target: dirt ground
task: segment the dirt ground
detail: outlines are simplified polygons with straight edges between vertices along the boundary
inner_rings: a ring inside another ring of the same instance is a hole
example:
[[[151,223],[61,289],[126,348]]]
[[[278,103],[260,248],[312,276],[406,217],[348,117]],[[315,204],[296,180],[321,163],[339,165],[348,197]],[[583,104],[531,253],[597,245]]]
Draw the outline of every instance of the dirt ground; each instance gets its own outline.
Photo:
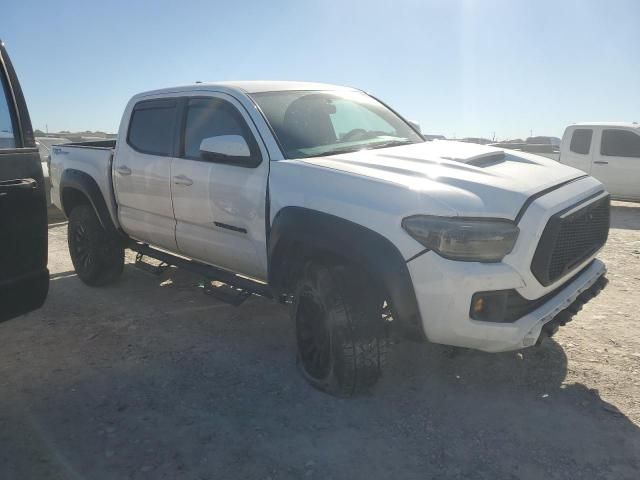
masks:
[[[107,288],[93,289],[82,284],[73,272],[66,245],[66,223],[50,224],[50,267],[52,279],[48,301],[42,310],[0,325],[0,479],[379,479],[471,478],[548,479],[640,479],[640,205],[614,203],[611,237],[601,257],[608,263],[610,286],[552,339],[540,347],[504,354],[491,354],[404,342],[396,345],[384,378],[370,395],[349,400],[335,399],[311,389],[295,370],[291,328],[284,307],[254,296],[239,307],[228,306],[202,293],[201,279],[173,268],[158,278],[128,264],[120,282]]]

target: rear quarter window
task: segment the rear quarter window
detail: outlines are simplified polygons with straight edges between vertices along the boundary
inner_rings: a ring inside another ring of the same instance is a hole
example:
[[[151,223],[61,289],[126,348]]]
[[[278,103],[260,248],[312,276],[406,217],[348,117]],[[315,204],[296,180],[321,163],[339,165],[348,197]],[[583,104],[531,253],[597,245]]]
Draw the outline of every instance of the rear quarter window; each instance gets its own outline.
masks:
[[[605,156],[630,157],[640,158],[640,135],[628,130],[607,129],[609,130],[603,130],[600,153]]]
[[[128,144],[138,152],[162,156],[171,156],[173,149],[177,104],[176,100],[154,100],[137,103],[132,112],[127,140]]]
[[[573,131],[570,144],[570,150],[571,152],[584,155],[589,153],[593,132],[593,130],[589,129],[577,129]]]

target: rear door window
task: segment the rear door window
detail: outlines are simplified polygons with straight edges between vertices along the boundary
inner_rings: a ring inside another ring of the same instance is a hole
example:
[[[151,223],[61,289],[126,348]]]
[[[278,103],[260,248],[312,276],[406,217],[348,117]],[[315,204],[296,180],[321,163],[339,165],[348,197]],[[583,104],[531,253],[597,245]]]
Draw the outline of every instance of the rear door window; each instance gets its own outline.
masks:
[[[593,130],[589,129],[575,129],[572,135],[570,146],[570,151],[574,153],[581,154],[585,155],[589,153],[593,132]]]
[[[605,156],[630,157],[640,158],[640,135],[628,130],[609,129],[603,131],[600,153]]]
[[[135,106],[131,116],[127,142],[137,151],[143,153],[162,156],[170,156],[173,150],[177,105],[175,98],[165,100],[155,100],[140,102]]]

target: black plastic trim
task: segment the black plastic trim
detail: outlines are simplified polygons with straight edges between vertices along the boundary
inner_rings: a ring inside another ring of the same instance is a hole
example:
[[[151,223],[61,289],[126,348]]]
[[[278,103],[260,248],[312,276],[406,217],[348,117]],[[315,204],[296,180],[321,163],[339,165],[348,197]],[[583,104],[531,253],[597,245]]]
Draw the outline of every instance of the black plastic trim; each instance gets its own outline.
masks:
[[[589,176],[585,174],[569,180],[563,182],[553,186],[545,189],[529,197],[525,202],[519,211],[514,221],[517,225],[521,220],[529,206],[537,199],[549,193],[569,184],[582,179],[583,179]]]
[[[244,168],[257,168],[262,162],[261,157],[249,156],[250,157],[233,156],[220,154],[216,154],[211,152],[201,152],[201,157],[197,159],[188,157],[183,158],[186,159],[196,161],[201,161],[211,163],[223,164],[233,166]]]
[[[550,337],[554,335],[560,327],[571,321],[576,314],[582,309],[585,304],[598,295],[608,285],[608,280],[604,273],[586,290],[581,293],[567,308],[561,311],[550,321],[545,323],[536,344],[537,346],[546,337]]]
[[[231,225],[219,222],[214,222],[215,225],[221,228],[227,229],[233,231],[246,234],[247,230],[244,228]]]
[[[493,323],[512,323],[535,310],[560,293],[566,286],[572,282],[592,265],[593,260],[561,285],[541,297],[531,300],[524,298],[516,289],[477,292],[472,297],[469,313],[470,317],[475,320]],[[473,311],[473,305],[476,298],[481,296],[485,298],[490,297],[504,297],[503,318],[483,318],[476,315]]]
[[[394,244],[380,234],[366,227],[326,213],[301,207],[286,207],[278,212],[273,222],[268,241],[269,275],[269,284],[279,293],[289,293],[292,286],[288,283],[297,275],[296,269],[307,259],[328,254],[345,260],[358,266],[367,272],[372,281],[372,288],[379,288],[390,304],[394,320],[406,337],[417,340],[425,340],[421,318],[415,293],[408,268],[403,257]]]
[[[599,200],[589,203],[593,199],[603,195],[605,191],[601,190],[562,210],[551,216],[544,228],[532,260],[530,268],[532,273],[541,285],[546,286],[550,285],[558,280],[572,271],[571,268],[557,278],[548,278],[549,265],[557,237],[558,232],[560,228],[563,215],[571,210],[578,209],[575,213],[579,213],[584,209],[590,209],[597,208],[602,201],[606,202],[610,210],[610,196],[606,195]],[[606,243],[607,238],[605,238],[603,243],[596,249],[592,252],[587,253],[580,261],[576,261],[578,265],[593,255]]]
[[[64,204],[65,191],[70,189],[75,190],[83,194],[89,201],[95,212],[102,226],[109,231],[119,233],[111,218],[105,199],[99,187],[94,179],[88,173],[73,169],[66,169],[63,173],[60,182],[60,192],[63,210],[66,216],[70,215],[69,207]]]
[[[62,147],[87,148],[105,150],[112,150],[116,148],[117,139],[113,139],[109,140],[90,141],[82,142],[74,142],[63,144],[57,145],[53,145],[53,147]]]
[[[406,260],[406,263],[408,263],[417,258],[430,251],[432,251],[428,248],[425,248]]]

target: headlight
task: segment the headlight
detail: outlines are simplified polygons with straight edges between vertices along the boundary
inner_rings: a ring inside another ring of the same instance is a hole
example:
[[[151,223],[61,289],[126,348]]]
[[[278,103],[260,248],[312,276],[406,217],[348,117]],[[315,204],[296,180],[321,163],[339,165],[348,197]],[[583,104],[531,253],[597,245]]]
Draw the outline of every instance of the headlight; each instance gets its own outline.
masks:
[[[464,261],[497,262],[513,250],[520,229],[512,222],[508,220],[493,220],[454,218],[417,215],[403,219],[402,226],[412,237],[429,249],[448,259]]]

